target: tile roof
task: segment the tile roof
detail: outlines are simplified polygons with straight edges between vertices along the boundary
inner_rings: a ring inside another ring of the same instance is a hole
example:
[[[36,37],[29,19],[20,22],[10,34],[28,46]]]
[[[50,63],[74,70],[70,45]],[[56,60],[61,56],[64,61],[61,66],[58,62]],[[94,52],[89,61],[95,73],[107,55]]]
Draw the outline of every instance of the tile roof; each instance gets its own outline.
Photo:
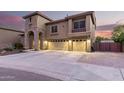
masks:
[[[52,19],[51,19],[45,15],[43,14],[40,13],[42,12],[37,11],[35,12],[34,12],[25,16],[22,17],[25,19],[32,16],[37,15],[38,15],[45,18],[46,19],[50,21],[52,21]]]
[[[91,15],[93,23],[95,24],[96,23],[96,19],[94,15],[94,11],[87,11],[89,12],[84,12],[82,13],[69,16],[68,16],[63,19],[61,19],[53,21],[46,23],[47,25],[50,24],[61,22],[65,21],[69,19],[73,19],[73,18],[87,15]]]
[[[9,28],[1,26],[0,25],[0,29],[9,30],[9,31],[13,31],[21,33],[24,33],[24,31],[20,30],[12,29],[14,28]]]

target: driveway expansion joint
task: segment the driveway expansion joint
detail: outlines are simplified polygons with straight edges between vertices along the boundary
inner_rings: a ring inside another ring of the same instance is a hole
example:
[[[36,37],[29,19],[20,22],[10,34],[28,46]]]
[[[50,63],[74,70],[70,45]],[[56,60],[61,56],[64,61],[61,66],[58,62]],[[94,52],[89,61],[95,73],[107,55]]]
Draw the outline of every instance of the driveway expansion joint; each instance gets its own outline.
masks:
[[[119,70],[123,80],[124,80],[124,76],[120,68],[119,69]]]

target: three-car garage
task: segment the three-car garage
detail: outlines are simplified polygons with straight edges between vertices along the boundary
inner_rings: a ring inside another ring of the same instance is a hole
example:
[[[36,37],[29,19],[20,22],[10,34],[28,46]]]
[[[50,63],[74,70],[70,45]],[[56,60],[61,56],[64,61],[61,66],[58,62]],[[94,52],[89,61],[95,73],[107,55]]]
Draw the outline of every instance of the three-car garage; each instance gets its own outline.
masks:
[[[69,51],[67,50],[75,51],[79,51],[86,52],[88,49],[89,48],[91,47],[91,44],[86,41],[88,40],[79,39],[76,39],[72,40],[50,40],[48,43],[48,49],[51,50],[62,50]]]

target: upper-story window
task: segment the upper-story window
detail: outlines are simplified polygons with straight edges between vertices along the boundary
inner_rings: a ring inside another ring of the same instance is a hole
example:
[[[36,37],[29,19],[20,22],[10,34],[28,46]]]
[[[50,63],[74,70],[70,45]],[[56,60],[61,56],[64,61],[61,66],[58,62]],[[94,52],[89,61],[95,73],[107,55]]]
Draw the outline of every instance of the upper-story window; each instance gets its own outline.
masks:
[[[85,32],[86,31],[85,27],[86,29],[85,24],[85,20],[77,20],[79,21],[74,21],[73,24],[73,28],[72,32]]]
[[[32,20],[30,17],[29,20],[30,24]]]
[[[56,33],[58,29],[57,30],[57,25],[51,27],[51,31],[52,33]]]
[[[86,28],[85,27],[85,21],[78,21],[74,22],[74,29]]]

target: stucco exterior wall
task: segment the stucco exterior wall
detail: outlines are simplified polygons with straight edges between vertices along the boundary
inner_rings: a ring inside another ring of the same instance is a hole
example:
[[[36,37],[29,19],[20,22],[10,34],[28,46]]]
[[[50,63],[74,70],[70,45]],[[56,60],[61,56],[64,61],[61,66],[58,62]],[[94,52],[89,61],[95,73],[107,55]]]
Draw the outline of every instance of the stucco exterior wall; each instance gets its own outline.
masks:
[[[25,19],[26,21],[26,25],[25,23],[26,28],[25,31],[26,29],[25,36],[25,49],[28,49],[29,47],[29,42],[30,44],[29,37],[29,33],[30,31],[33,32],[34,38],[33,37],[34,45],[33,44],[34,48],[34,49],[39,50],[41,47],[39,47],[39,40],[40,36],[39,38],[39,33],[43,33],[42,34],[41,38],[42,36],[42,42],[45,41],[46,29],[46,25],[44,24],[49,22],[49,20],[39,15],[33,15],[35,16],[31,16]],[[45,48],[44,42],[42,45],[42,50],[43,49],[45,49],[44,46]],[[30,19],[31,17],[31,21],[30,23]]]
[[[60,22],[55,24],[49,25],[47,25],[47,39],[60,39],[67,38],[67,32],[68,34],[67,25],[68,27],[67,23],[68,25],[67,21],[63,21],[65,22]],[[55,33],[52,33],[51,31],[51,27],[54,25],[57,25],[58,29],[59,30]]]
[[[31,29],[31,27],[37,27],[37,21],[38,15],[37,15],[30,17],[26,19],[25,20],[25,27],[26,31],[32,30]],[[29,21],[31,17],[31,22],[29,22]]]
[[[12,47],[12,43],[13,44],[16,42],[23,42],[23,40],[19,40],[22,38],[18,35],[23,34],[23,33],[7,30],[1,29],[0,29],[0,49],[10,47]]]
[[[91,43],[93,43],[95,39],[95,26],[92,21],[91,16],[89,16],[89,30],[91,33],[91,37],[90,35],[91,41]]]
[[[47,34],[46,35],[47,39],[61,39],[75,37],[92,36],[91,37],[91,39],[93,39],[95,35],[95,28],[93,31],[93,23],[91,17],[91,15],[87,15],[86,17],[83,16],[82,18],[72,19],[67,20],[69,21],[65,21],[57,23],[47,25]],[[86,32],[84,31],[85,32],[81,32],[73,33],[72,31],[73,27],[73,23],[78,20],[85,20],[86,24],[85,23]],[[54,33],[51,33],[51,28],[53,25],[57,25],[58,28],[58,32]]]
[[[37,27],[39,28],[43,28],[41,29],[46,30],[46,25],[44,24],[50,22],[50,21],[38,15],[37,16]]]

